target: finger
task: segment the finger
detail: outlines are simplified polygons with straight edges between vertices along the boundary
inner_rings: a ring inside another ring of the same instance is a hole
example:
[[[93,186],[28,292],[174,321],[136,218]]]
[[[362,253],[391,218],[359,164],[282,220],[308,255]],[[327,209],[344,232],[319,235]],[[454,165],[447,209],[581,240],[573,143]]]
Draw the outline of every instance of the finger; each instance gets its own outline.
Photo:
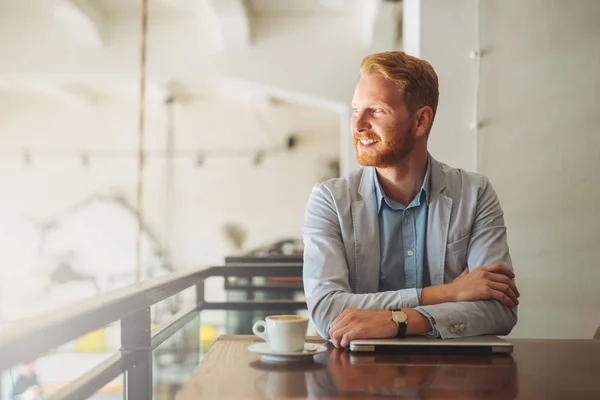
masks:
[[[490,281],[499,282],[510,286],[512,291],[514,292],[517,297],[520,297],[520,294],[513,280],[512,280],[507,276],[503,274],[499,273],[490,273],[485,277]]]
[[[330,337],[331,343],[335,346],[333,347],[339,348],[340,346],[340,342],[341,336],[340,338],[336,331],[331,331],[330,333]]]
[[[520,297],[520,294],[516,287],[516,286],[512,280],[507,276],[503,274],[494,273],[490,273],[487,277],[488,281],[491,281],[505,284],[509,286],[514,294],[515,294],[517,298]]]
[[[518,298],[519,296],[520,298],[520,293],[518,289],[514,280],[515,279],[509,279],[509,283],[508,283],[511,288]]]
[[[339,348],[339,343],[341,339],[341,337],[339,334],[338,330],[331,328],[330,327],[329,334],[331,343],[335,346],[333,347]]]
[[[515,305],[518,305],[519,303],[517,296],[511,288],[510,285],[496,282],[489,282],[489,287],[493,289],[494,290],[499,291],[503,293],[508,296]]]
[[[341,347],[345,347],[342,343],[344,335],[345,335],[350,331],[352,330],[352,326],[348,325],[341,327],[335,331],[333,337],[335,337],[335,340],[334,345],[339,348]]]
[[[342,347],[347,348],[349,345],[351,340],[358,339],[365,339],[377,337],[384,337],[382,336],[377,336],[377,334],[374,335],[374,331],[367,326],[363,324],[359,324],[357,325],[353,325],[352,328],[347,330],[344,334],[340,343]]]
[[[488,281],[500,282],[498,283],[508,284],[512,281],[509,277],[502,273],[495,273],[491,272],[483,275]]]
[[[508,307],[513,308],[515,305],[509,297],[504,293],[496,290],[490,289],[491,294],[490,292],[491,297],[503,303],[508,306]]]
[[[517,298],[520,297],[520,294],[514,282],[515,281],[510,280],[508,284],[512,291],[516,296]]]
[[[337,323],[338,319],[335,319],[330,326],[328,331],[330,338],[336,330],[337,326]]]
[[[351,330],[349,331],[343,335],[340,345],[344,348],[348,348],[349,345],[351,340],[356,339],[357,339],[357,334],[356,330]]]
[[[514,272],[512,270],[505,266],[499,263],[496,263],[483,267],[486,271],[496,273],[500,273],[510,277],[510,278],[514,278],[515,276]]]
[[[520,297],[520,293],[517,287],[515,282],[513,281],[511,281],[511,286],[512,284],[513,289],[518,297]]]

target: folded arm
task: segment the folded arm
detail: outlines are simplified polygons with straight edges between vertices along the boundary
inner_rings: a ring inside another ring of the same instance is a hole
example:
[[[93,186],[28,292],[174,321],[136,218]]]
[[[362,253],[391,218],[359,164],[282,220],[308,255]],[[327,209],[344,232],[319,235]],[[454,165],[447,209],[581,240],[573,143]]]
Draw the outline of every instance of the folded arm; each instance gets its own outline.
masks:
[[[507,281],[511,284],[499,286],[491,280],[488,285],[490,290],[486,292],[480,292],[474,287],[464,289],[457,294],[457,301],[434,305],[426,305],[419,307],[433,317],[439,335],[443,338],[450,338],[490,334],[505,335],[509,333],[517,322],[517,308],[513,293],[519,294],[514,282],[512,273]],[[480,267],[496,264],[500,264],[513,271],[512,262],[510,256],[502,210],[496,194],[490,183],[485,177],[483,181],[477,204],[477,210],[469,241],[467,252],[467,262],[470,275]],[[473,295],[480,300],[473,301]]]
[[[351,286],[345,250],[341,235],[340,222],[330,193],[317,185],[312,193],[307,206],[304,228],[304,259],[303,278],[307,304],[313,321],[322,337],[329,338],[329,328],[334,320],[346,310],[352,309],[373,310],[410,309],[420,305],[419,296],[416,288],[374,293],[354,294]],[[448,291],[427,288],[422,291],[421,298],[426,301],[422,304],[436,304],[445,301]],[[424,329],[424,333],[431,330],[431,324],[424,316],[417,330]],[[414,311],[412,321],[422,316]],[[409,331],[417,328],[415,323]]]
[[[514,283],[493,282],[498,278],[485,276],[481,279],[490,281],[495,286],[483,291],[479,288],[451,283],[423,289],[420,305],[416,288],[376,293],[354,294],[351,289],[345,248],[341,235],[340,222],[330,193],[319,186],[314,189],[309,200],[305,217],[304,234],[305,249],[303,270],[306,299],[313,320],[321,336],[329,339],[329,327],[347,308],[367,310],[388,310],[396,308],[414,308],[431,317],[437,334],[443,338],[489,334],[508,334],[516,323],[517,319],[516,307],[511,307],[514,302]],[[509,255],[502,210],[494,190],[485,179],[482,186],[468,248],[467,261],[471,272],[481,266],[499,263],[512,271],[512,264]],[[427,333],[431,327],[420,318],[418,331],[408,329],[415,334]],[[484,274],[480,271],[468,279],[472,280]]]
[[[386,310],[405,307],[415,307],[419,305],[418,294],[416,288],[376,293],[354,294],[350,286],[350,279],[344,244],[341,237],[340,222],[330,193],[321,186],[317,186],[313,190],[307,205],[304,227],[304,261],[303,274],[304,286],[307,304],[313,321],[322,337],[329,338],[329,325],[347,308],[351,308],[375,310]]]

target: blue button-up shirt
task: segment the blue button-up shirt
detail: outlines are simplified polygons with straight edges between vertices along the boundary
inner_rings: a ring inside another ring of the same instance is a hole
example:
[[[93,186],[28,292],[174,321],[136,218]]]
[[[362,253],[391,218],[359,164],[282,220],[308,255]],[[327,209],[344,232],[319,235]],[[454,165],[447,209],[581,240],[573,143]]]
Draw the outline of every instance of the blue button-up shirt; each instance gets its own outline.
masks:
[[[374,174],[378,209],[381,259],[379,285],[379,291],[391,291],[416,287],[420,303],[422,288],[430,285],[429,277],[426,275],[424,265],[428,202],[430,187],[430,161],[428,160],[424,181],[420,191],[407,207],[386,196],[385,192],[380,185],[376,174]],[[433,318],[426,312],[417,307],[414,309],[427,317],[432,325],[433,329],[428,335],[437,337],[437,330]]]

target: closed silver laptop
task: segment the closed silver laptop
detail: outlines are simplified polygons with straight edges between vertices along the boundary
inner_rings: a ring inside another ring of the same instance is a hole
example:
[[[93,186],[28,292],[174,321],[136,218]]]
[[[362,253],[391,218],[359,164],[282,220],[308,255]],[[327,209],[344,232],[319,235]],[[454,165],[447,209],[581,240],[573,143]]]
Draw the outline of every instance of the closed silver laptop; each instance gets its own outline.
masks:
[[[397,353],[404,354],[493,354],[510,353],[514,350],[511,343],[492,335],[491,335],[463,338],[447,339],[445,340],[436,338],[418,337],[395,338],[385,339],[358,339],[350,341],[349,350],[357,352]]]

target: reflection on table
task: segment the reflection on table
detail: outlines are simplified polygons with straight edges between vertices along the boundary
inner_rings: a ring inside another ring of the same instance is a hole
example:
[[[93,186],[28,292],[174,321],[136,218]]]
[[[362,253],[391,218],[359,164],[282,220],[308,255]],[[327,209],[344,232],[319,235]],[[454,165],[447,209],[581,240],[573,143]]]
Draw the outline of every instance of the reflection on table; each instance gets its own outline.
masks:
[[[191,400],[225,398],[230,399],[274,399],[293,398],[326,399],[370,399],[375,398],[428,399],[594,399],[600,398],[600,341],[586,340],[512,340],[516,351],[511,355],[391,355],[358,354],[333,348],[330,344],[327,353],[316,355],[310,362],[288,363],[268,363],[261,361],[259,355],[247,351],[248,346],[258,340],[252,336],[230,335],[221,337],[178,394],[177,400]]]

